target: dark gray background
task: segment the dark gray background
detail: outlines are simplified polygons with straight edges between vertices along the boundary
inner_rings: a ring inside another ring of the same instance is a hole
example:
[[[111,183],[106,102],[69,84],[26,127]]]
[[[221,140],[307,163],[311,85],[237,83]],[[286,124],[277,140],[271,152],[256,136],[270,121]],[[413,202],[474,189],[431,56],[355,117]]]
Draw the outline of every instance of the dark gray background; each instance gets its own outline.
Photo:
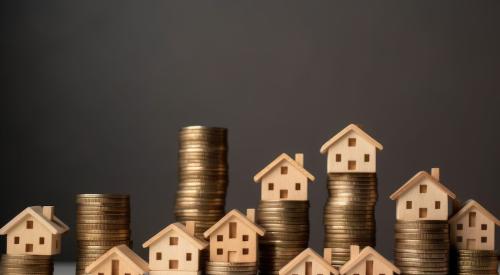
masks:
[[[75,225],[75,194],[82,192],[123,192],[132,194],[133,237],[136,250],[144,256],[146,251],[140,248],[141,243],[172,221],[172,209],[176,186],[177,131],[180,127],[195,124],[229,127],[230,149],[230,184],[226,208],[256,207],[260,188],[252,182],[252,176],[280,153],[305,152],[305,167],[318,178],[311,186],[311,246],[319,250],[323,241],[322,210],[326,197],[326,157],[319,154],[320,145],[351,121],[361,125],[386,147],[378,156],[380,199],[377,207],[378,249],[391,259],[393,242],[392,229],[395,218],[395,203],[389,200],[388,195],[417,172],[440,165],[444,183],[462,199],[475,198],[496,215],[500,215],[499,193],[500,133],[500,1],[71,1],[0,1],[0,89],[2,93],[2,161],[0,207],[0,224],[5,223],[27,205],[54,204],[59,216],[71,226]],[[58,259],[73,260],[75,255],[74,230],[64,238],[64,254]]]

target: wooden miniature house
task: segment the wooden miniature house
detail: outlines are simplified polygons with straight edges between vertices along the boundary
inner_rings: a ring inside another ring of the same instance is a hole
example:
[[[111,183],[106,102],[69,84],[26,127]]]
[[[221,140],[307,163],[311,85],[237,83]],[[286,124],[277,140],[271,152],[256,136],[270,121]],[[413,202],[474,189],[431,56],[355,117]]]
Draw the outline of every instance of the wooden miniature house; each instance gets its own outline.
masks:
[[[377,149],[381,151],[384,147],[355,124],[351,124],[345,128],[330,139],[322,146],[320,150],[321,154],[327,154],[327,173],[376,173],[376,157]]]
[[[149,261],[150,275],[165,275],[169,274],[186,275],[195,275],[200,273],[199,262],[199,255],[201,250],[205,249],[209,245],[206,241],[198,239],[194,236],[195,222],[186,222],[186,226],[180,223],[174,223],[169,225],[143,244],[143,248],[149,248]]]
[[[404,185],[391,195],[390,198],[397,201],[397,212],[396,216],[397,220],[413,221],[420,220],[448,220],[449,212],[449,204],[448,197],[455,199],[456,195],[439,181],[439,168],[433,168],[430,176],[425,170],[418,173],[404,184]]]
[[[245,262],[252,263],[257,261],[257,256],[258,236],[264,236],[265,230],[255,224],[255,209],[247,209],[247,217],[237,210],[233,210],[228,213],[220,220],[206,231],[204,233],[204,237],[210,239],[210,261],[215,262],[222,262],[241,263]]]
[[[253,177],[256,183],[261,183],[261,200],[266,201],[289,200],[304,201],[308,200],[308,181],[314,181],[314,176],[304,169],[303,154],[296,154],[294,160],[284,152]]]
[[[324,258],[323,258],[310,248],[307,248],[288,263],[283,267],[279,270],[279,275],[338,275],[339,271],[335,267],[331,266],[331,260],[332,252],[331,248],[324,249]]]
[[[101,256],[88,266],[85,269],[86,274],[91,275],[142,275],[149,271],[148,264],[136,254],[126,245],[121,245],[114,247]]]
[[[366,247],[360,252],[359,246],[355,245],[351,245],[350,260],[343,265],[340,269],[340,274],[345,275],[391,275],[395,273],[400,275],[401,271],[396,266],[381,255],[371,247]]]
[[[457,249],[478,250],[494,250],[495,242],[495,230],[496,226],[500,226],[500,221],[492,214],[474,200],[468,200],[465,204],[449,221],[450,227],[451,242]]]
[[[2,228],[0,230],[0,235],[7,235],[7,254],[12,255],[45,255],[47,256],[59,254],[61,251],[61,238],[62,234],[68,231],[70,228],[54,215],[54,206],[33,206],[27,208],[20,213]]]

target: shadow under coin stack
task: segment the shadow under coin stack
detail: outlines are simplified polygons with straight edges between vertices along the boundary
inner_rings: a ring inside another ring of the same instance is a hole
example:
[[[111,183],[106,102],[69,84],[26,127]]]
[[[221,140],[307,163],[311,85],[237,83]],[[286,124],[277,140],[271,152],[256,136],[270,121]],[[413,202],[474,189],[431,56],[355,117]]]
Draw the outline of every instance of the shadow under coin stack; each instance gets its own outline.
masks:
[[[375,207],[377,200],[377,177],[376,173],[329,173],[327,186],[329,196],[324,209],[325,242],[323,247],[332,248],[332,265],[338,268],[346,263],[350,258],[350,245],[357,245],[362,248],[366,246],[374,247],[376,243],[376,236]]]
[[[395,247],[394,251],[395,259],[395,265],[399,267],[403,275],[423,274],[444,275],[449,274],[449,248],[450,246],[448,221],[434,220],[406,221],[398,220],[395,225]]]
[[[456,269],[454,274],[461,275],[498,275],[498,257],[494,251],[488,250],[456,250],[452,253],[456,253],[453,258],[456,260],[454,268]]]
[[[2,255],[0,266],[0,274],[7,275],[24,275],[28,274],[39,275],[53,275],[53,261],[51,256],[29,255]]]
[[[219,262],[212,262],[208,261],[206,264],[206,268],[205,270],[207,275],[256,275],[258,272],[258,266],[254,263],[241,263]]]
[[[77,223],[76,228],[78,248],[78,259],[76,267],[76,274],[79,275],[85,274],[84,269],[99,257],[110,249],[118,245],[131,245],[130,214],[130,202],[129,195],[109,194],[81,194],[76,196],[77,210]]]
[[[275,275],[279,274],[279,270],[290,261],[308,247],[309,233],[309,201],[260,201],[257,211],[257,223],[266,230],[266,234],[259,240],[260,260],[259,274],[264,275],[271,274]]]

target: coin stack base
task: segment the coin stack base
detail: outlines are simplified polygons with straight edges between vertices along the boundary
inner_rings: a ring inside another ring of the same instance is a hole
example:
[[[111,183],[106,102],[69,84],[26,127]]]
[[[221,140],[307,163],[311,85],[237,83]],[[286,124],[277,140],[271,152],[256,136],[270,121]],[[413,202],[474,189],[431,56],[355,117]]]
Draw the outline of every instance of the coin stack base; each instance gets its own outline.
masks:
[[[423,275],[427,274],[438,275],[449,275],[449,227],[447,221],[397,221],[395,227],[395,247],[394,251],[395,261],[395,265],[399,267],[402,275]]]
[[[346,263],[350,258],[350,245],[359,245],[361,249],[367,246],[375,247],[376,241],[375,235],[376,233],[375,208],[378,196],[377,189],[377,177],[376,173],[330,173],[328,176],[328,190],[329,196],[326,204],[324,208],[325,248],[332,248],[332,265],[338,268]]]
[[[207,275],[256,275],[258,270],[257,263],[238,263],[216,262],[207,262],[205,271]]]
[[[52,275],[54,270],[53,265],[53,261],[51,256],[27,255],[2,255],[0,266],[0,274],[7,275]]]
[[[264,275],[270,274],[277,275],[282,267],[308,247],[309,233],[309,201],[261,201],[258,206],[256,215],[258,224],[266,230],[266,234],[259,240],[259,250],[260,254],[259,269],[259,274]]]
[[[463,275],[498,275],[498,257],[494,251],[472,250],[453,250],[452,255],[453,253],[454,273],[452,274]]]

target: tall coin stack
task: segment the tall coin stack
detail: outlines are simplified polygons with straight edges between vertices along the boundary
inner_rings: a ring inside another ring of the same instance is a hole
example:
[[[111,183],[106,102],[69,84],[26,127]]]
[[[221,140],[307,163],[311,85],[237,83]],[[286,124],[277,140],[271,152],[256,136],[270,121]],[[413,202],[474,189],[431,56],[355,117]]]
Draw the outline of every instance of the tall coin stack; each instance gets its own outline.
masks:
[[[207,275],[256,275],[258,270],[257,263],[241,263],[219,262],[210,262],[210,261],[206,263],[206,268],[205,270]]]
[[[309,233],[309,201],[260,201],[257,211],[257,224],[265,228],[266,233],[259,241],[260,259],[259,274],[264,275],[270,274],[277,275],[282,267],[308,247]]]
[[[453,252],[455,261],[454,265],[455,271],[453,274],[462,275],[498,275],[498,257],[494,251],[488,250],[457,250]]]
[[[325,240],[324,247],[332,248],[332,265],[336,267],[340,267],[350,259],[350,245],[358,245],[362,248],[366,246],[374,247],[376,243],[375,232],[376,234],[375,207],[377,200],[377,177],[376,173],[329,173],[327,185],[328,191],[328,199],[324,208],[324,216]]]
[[[77,210],[77,227],[78,259],[76,269],[76,274],[79,275],[85,274],[85,268],[108,250],[118,245],[124,244],[131,246],[130,213],[130,200],[129,195],[109,194],[80,194],[76,196]]]
[[[401,269],[402,275],[426,274],[441,275],[447,275],[449,272],[449,248],[450,246],[448,221],[429,220],[413,221],[404,221],[398,220],[395,225],[395,247],[394,251],[395,261],[395,265]]]
[[[7,275],[24,275],[28,274],[43,275],[53,275],[53,261],[51,256],[29,255],[2,255],[0,266],[0,274]]]

